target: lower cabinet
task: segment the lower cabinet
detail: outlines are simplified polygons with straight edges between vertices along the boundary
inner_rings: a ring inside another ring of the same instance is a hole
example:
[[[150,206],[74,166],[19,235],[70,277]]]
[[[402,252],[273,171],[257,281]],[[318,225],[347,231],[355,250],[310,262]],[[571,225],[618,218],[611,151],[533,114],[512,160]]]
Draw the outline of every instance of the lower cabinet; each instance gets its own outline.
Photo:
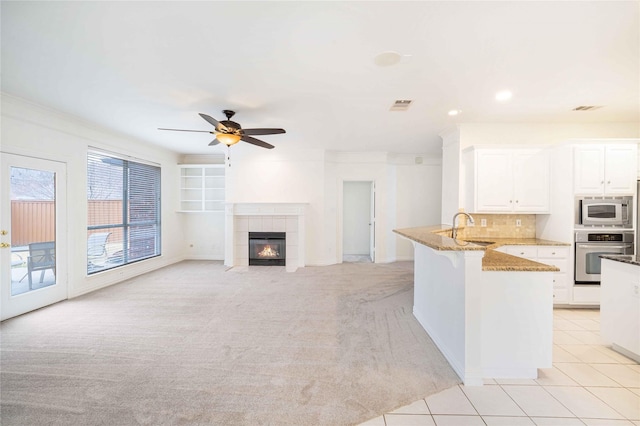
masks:
[[[554,304],[568,304],[570,301],[570,288],[571,284],[569,270],[569,246],[549,246],[537,245],[533,246],[519,245],[509,245],[498,248],[498,251],[515,256],[522,257],[537,262],[555,266],[561,271],[554,273]]]

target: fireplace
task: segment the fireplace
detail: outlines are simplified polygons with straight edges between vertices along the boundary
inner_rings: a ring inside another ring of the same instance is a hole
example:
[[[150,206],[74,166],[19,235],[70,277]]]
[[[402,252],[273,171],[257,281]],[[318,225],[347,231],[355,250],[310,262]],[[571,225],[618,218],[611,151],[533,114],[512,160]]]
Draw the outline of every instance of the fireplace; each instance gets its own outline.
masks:
[[[286,252],[286,232],[248,232],[249,244],[249,265],[278,266],[285,266]]]

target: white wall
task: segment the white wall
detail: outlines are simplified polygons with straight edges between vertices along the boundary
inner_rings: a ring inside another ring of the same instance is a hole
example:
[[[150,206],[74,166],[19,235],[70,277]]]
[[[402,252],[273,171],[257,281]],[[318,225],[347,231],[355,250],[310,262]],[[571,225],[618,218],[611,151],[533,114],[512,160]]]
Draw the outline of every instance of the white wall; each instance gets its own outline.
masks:
[[[341,217],[342,207],[342,186],[344,181],[374,181],[376,196],[375,208],[376,212],[376,262],[381,263],[413,259],[413,249],[410,243],[393,233],[393,229],[430,225],[439,223],[441,189],[441,167],[440,160],[417,155],[403,155],[384,153],[359,153],[333,152],[328,154],[325,169],[325,184],[327,247],[327,262],[340,262],[342,258],[341,239],[343,226]]]
[[[275,202],[308,203],[306,214],[306,265],[328,265],[342,262],[343,196],[343,182],[348,181],[375,181],[376,201],[376,262],[392,262],[399,258],[411,260],[413,251],[406,241],[401,243],[392,230],[401,227],[421,226],[439,222],[441,173],[440,160],[426,159],[423,164],[415,164],[415,156],[399,156],[386,153],[367,153],[325,152],[321,150],[296,150],[278,149],[270,151],[244,146],[238,149],[232,147],[231,166],[227,168],[227,202]]]
[[[396,164],[396,201],[394,205],[396,212],[396,229],[438,224],[440,223],[442,189],[445,185],[442,181],[442,165],[440,159],[424,158],[422,164]],[[412,260],[414,255],[413,244],[405,238],[395,235],[396,244],[396,260]]]
[[[69,249],[67,263],[69,289],[69,297],[73,297],[167,265],[183,259],[184,250],[182,220],[176,212],[178,191],[177,187],[178,179],[177,170],[178,154],[119,135],[97,127],[73,117],[3,94],[1,99],[2,113],[1,141],[0,152],[42,158],[66,163],[67,183],[67,236]],[[87,175],[87,152],[90,146],[156,163],[161,166],[162,204],[162,256],[146,260],[89,276],[86,275],[87,207],[86,189]]]
[[[465,182],[462,170],[462,160],[460,142],[460,134],[457,128],[439,134],[443,140],[442,157],[442,188],[441,202],[442,206],[440,220],[440,224],[450,224],[453,215],[458,212],[462,202],[462,193],[461,182]]]
[[[247,144],[240,144],[231,148],[231,167],[227,167],[226,182],[227,202],[238,203],[280,202],[295,203],[308,203],[305,214],[306,242],[306,261],[308,265],[326,264],[323,259],[323,251],[325,246],[324,197],[324,152],[320,150],[301,150],[281,148],[267,150]]]
[[[375,185],[376,202],[375,209],[375,261],[381,263],[395,261],[395,241],[391,223],[395,224],[395,210],[390,211],[390,191],[396,188],[390,188],[390,166],[387,153],[364,153],[330,152],[327,156],[327,167],[325,171],[325,191],[327,236],[325,252],[326,256],[324,260],[325,264],[338,263],[342,262],[342,238],[343,228],[342,217],[343,181],[373,181]]]

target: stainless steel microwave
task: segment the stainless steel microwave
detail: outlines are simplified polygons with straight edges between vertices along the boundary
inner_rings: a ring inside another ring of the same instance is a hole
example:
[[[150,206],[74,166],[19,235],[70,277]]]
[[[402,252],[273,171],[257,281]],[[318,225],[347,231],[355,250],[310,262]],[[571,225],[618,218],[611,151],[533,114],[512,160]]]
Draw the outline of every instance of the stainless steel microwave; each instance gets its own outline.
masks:
[[[632,197],[627,196],[621,197],[581,197],[576,199],[576,225],[588,226],[615,227],[631,228],[633,211],[632,202]]]

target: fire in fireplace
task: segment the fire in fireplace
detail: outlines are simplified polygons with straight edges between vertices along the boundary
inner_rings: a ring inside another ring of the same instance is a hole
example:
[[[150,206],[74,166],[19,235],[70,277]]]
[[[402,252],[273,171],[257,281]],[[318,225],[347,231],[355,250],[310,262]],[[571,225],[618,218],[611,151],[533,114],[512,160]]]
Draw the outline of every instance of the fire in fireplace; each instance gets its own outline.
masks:
[[[286,233],[282,232],[249,232],[249,265],[253,265],[274,266],[274,265],[285,266],[286,237]]]

